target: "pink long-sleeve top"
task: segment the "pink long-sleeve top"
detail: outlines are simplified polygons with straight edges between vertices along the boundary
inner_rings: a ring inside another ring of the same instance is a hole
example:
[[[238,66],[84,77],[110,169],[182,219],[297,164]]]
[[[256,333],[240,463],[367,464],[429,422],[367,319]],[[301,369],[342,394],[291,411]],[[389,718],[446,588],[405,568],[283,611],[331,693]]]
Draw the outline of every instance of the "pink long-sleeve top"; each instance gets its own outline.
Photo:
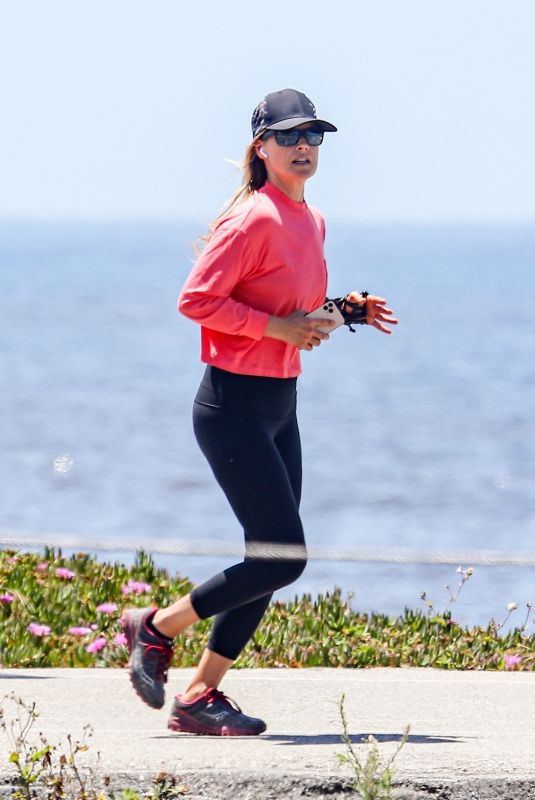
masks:
[[[296,377],[301,371],[299,350],[294,346],[266,336],[265,331],[270,315],[285,317],[298,309],[310,311],[319,306],[326,296],[327,272],[323,249],[325,229],[321,213],[304,203],[294,201],[267,181],[262,188],[256,191],[220,220],[182,289],[178,303],[179,310],[189,318],[201,324],[201,361],[228,371],[242,374],[281,378]]]

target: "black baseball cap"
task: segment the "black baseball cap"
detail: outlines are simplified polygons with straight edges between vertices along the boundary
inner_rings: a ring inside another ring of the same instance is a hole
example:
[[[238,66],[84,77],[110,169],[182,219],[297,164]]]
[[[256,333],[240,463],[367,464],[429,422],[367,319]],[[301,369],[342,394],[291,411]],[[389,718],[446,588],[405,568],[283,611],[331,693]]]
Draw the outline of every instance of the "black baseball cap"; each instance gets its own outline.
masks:
[[[308,97],[302,93],[293,89],[284,89],[269,94],[258,104],[253,113],[251,120],[253,139],[266,130],[287,130],[307,122],[314,122],[316,127],[324,131],[336,132],[337,128],[332,124],[324,120],[317,119],[315,107]]]

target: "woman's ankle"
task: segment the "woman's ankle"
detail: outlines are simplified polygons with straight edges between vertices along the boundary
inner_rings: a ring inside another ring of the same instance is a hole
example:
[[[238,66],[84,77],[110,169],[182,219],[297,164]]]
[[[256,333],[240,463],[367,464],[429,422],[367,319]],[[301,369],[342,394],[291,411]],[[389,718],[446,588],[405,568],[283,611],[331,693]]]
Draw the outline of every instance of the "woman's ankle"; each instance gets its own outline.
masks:
[[[158,609],[153,619],[153,623],[157,630],[169,638],[174,638],[191,625],[199,621],[199,618],[192,606],[189,594],[167,608]]]
[[[180,701],[187,703],[193,703],[206,692],[209,687],[203,682],[197,682],[186,689],[180,696]]]

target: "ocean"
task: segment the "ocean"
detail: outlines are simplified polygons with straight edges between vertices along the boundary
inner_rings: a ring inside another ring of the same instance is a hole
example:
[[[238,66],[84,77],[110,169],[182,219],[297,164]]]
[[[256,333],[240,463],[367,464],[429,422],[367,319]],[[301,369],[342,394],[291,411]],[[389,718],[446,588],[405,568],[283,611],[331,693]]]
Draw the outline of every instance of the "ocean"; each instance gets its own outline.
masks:
[[[299,382],[299,416],[304,458],[303,519],[310,546],[337,548],[407,548],[426,551],[497,550],[514,553],[535,551],[534,288],[535,226],[370,226],[330,223],[326,248],[332,297],[363,288],[386,297],[401,323],[390,337],[365,327],[337,330],[323,346],[303,355],[303,373]],[[118,543],[117,553],[101,557],[131,560],[119,547],[130,539],[182,541],[240,543],[242,534],[193,437],[190,408],[201,373],[198,327],[176,313],[176,297],[193,261],[193,244],[202,224],[132,222],[116,223],[1,223],[0,228],[0,531],[75,534],[87,541],[110,538]],[[311,561],[299,581],[276,595],[280,598],[341,588],[358,610],[398,614],[405,606],[424,608],[419,595],[424,590],[440,609],[459,580],[454,566],[407,565]],[[523,621],[522,605],[535,598],[535,568],[478,566],[452,611],[462,624],[485,624],[492,617],[501,622],[511,601],[519,603],[517,623]],[[199,582],[230,563],[228,558],[155,556],[156,563]],[[56,459],[69,455],[73,465],[65,472],[53,468]]]

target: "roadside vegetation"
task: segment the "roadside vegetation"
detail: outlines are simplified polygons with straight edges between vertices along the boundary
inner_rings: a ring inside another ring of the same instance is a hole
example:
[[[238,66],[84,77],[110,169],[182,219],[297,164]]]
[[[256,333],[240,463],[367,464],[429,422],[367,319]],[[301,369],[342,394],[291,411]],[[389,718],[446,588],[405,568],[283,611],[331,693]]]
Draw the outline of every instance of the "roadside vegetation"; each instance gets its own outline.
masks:
[[[421,609],[406,609],[397,617],[374,613],[360,613],[338,589],[315,597],[306,594],[291,601],[273,603],[254,637],[237,661],[236,667],[345,667],[412,666],[451,669],[531,670],[535,669],[534,615],[529,602],[518,626],[505,632],[503,627],[513,613],[523,613],[511,602],[501,623],[492,619],[486,627],[467,628],[454,621],[451,607],[474,571],[458,567],[459,585],[440,612],[423,592]],[[47,550],[44,555],[5,550],[0,552],[0,667],[124,667],[129,659],[119,621],[123,608],[133,606],[166,605],[193,587],[188,580],[156,567],[148,554],[139,552],[132,566],[100,561],[85,553],[63,558],[60,551]],[[195,666],[211,625],[208,619],[178,637],[173,667]]]
[[[95,759],[86,757],[93,731],[89,724],[84,725],[81,739],[76,739],[68,733],[63,741],[52,743],[35,727],[39,717],[35,702],[30,703],[12,693],[0,698],[0,736],[8,739],[8,763],[0,766],[0,794],[13,800],[172,800],[190,795],[191,789],[178,774],[160,773],[153,776],[148,788],[146,778],[141,781],[145,786],[141,786],[138,776],[136,788],[124,785],[128,778],[116,776],[114,781],[103,772],[100,752]],[[402,734],[395,750],[389,757],[380,752],[376,739],[371,736],[359,748],[352,742],[344,709],[344,694],[338,704],[342,728],[341,741],[345,746],[345,752],[337,754],[338,765],[348,765],[353,777],[347,793],[364,800],[401,800],[406,794],[401,795],[394,788],[395,761],[409,737],[409,726]],[[269,791],[254,796],[258,798],[275,796]]]
[[[140,792],[130,787],[114,790],[110,785],[110,778],[102,774],[99,755],[96,765],[89,766],[83,762],[92,734],[91,725],[85,725],[81,739],[77,740],[70,734],[66,735],[66,742],[50,743],[43,734],[34,731],[39,716],[35,702],[29,703],[12,693],[0,699],[0,733],[9,740],[10,750],[7,775],[4,765],[0,765],[3,780],[0,786],[1,797],[8,797],[12,800],[172,800],[188,795],[188,788],[174,777],[163,772],[152,778],[150,791]]]

